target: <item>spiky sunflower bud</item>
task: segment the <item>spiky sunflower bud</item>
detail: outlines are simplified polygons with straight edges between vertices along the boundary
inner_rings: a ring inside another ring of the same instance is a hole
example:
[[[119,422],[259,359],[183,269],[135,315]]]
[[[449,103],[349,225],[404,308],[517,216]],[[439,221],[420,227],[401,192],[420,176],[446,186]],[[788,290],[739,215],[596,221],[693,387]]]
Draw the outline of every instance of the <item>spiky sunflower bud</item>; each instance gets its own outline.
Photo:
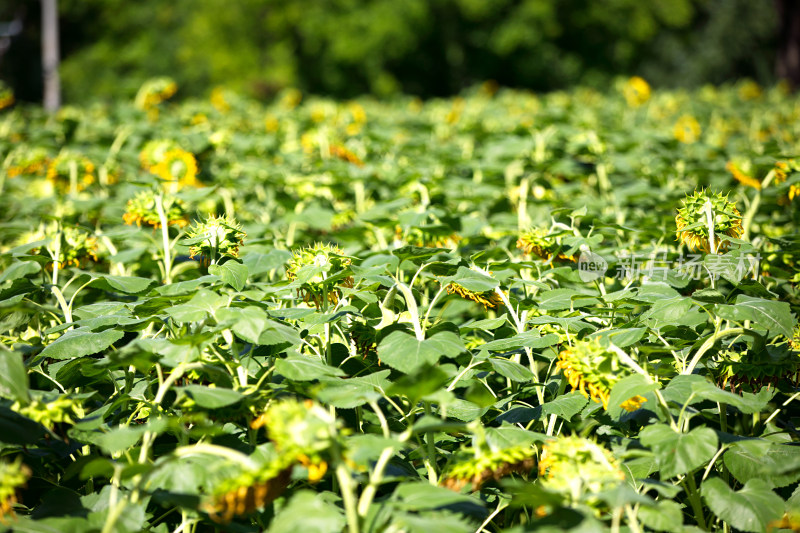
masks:
[[[135,197],[127,201],[126,211],[123,215],[124,222],[129,225],[136,224],[137,226],[148,225],[157,228],[161,228],[161,221],[156,206],[156,193],[151,190],[138,192]],[[184,202],[170,195],[164,195],[162,199],[164,212],[167,220],[167,225],[175,225],[179,227],[184,227],[187,223]]]
[[[571,504],[583,502],[593,505],[598,503],[594,495],[617,486],[625,477],[616,459],[609,450],[590,440],[576,436],[561,436],[544,445],[539,464],[539,480],[543,487],[560,494]]]
[[[741,238],[743,231],[741,221],[742,217],[735,204],[729,201],[727,195],[717,194],[704,190],[697,191],[684,199],[676,217],[676,240],[685,243],[692,250],[701,250],[707,253],[712,253],[709,236],[709,217],[713,222],[713,228],[715,248],[714,252],[722,253],[729,248],[729,242],[721,240],[722,235],[734,238]]]
[[[468,483],[472,485],[472,490],[479,490],[483,484],[492,479],[496,481],[513,473],[529,473],[535,466],[535,460],[536,450],[529,446],[515,446],[487,452],[474,457],[455,463],[448,469],[442,482],[444,486],[453,490],[459,490]]]
[[[202,256],[205,262],[215,262],[224,257],[238,257],[239,248],[243,243],[246,235],[241,226],[231,217],[210,215],[205,222],[196,222],[187,232],[186,244],[190,244],[190,257]]]
[[[25,485],[31,474],[30,469],[26,466],[22,464],[21,457],[14,462],[0,461],[0,523],[4,524],[8,523],[6,519],[15,516],[13,508],[17,501],[16,495],[18,490]]]
[[[306,303],[313,303],[318,309],[326,302],[336,305],[341,297],[341,288],[352,288],[354,280],[347,269],[351,262],[337,246],[330,244],[316,243],[312,246],[294,250],[291,258],[286,267],[286,277],[292,281],[299,280],[302,284],[298,290],[298,294],[302,296]]]
[[[623,378],[632,373],[620,360],[615,351],[605,349],[597,338],[588,340],[575,340],[571,346],[566,347],[560,352],[556,366],[561,370],[573,389],[578,391],[586,397],[602,403],[603,407],[607,410],[612,387]],[[628,411],[634,411],[640,407],[647,399],[637,395],[620,404],[622,408]]]

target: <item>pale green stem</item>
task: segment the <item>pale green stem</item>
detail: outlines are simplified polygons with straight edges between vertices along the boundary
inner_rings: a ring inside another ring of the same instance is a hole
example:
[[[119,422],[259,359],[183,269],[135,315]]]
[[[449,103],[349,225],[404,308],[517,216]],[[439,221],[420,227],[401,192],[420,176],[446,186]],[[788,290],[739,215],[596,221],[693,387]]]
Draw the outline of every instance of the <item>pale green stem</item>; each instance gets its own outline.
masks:
[[[157,194],[155,200],[156,208],[161,226],[163,252],[164,258],[164,284],[171,284],[171,269],[172,271],[170,246],[168,222],[163,204],[163,194]]]
[[[756,333],[744,328],[729,328],[715,333],[709,337],[699,349],[682,374],[691,374],[704,354],[713,347],[718,340],[725,337],[746,334],[753,336],[754,338],[758,338]]]

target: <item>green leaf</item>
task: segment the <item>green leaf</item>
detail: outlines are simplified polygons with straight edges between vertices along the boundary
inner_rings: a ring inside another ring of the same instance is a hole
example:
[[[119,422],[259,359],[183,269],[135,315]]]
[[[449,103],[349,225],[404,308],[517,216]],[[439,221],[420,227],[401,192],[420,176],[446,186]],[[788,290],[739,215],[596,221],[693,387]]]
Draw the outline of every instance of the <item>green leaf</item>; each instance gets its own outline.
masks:
[[[175,320],[182,323],[201,321],[214,314],[219,308],[224,306],[229,299],[206,289],[200,289],[188,302],[167,308],[165,311]]]
[[[752,479],[759,479],[765,482],[771,488],[780,488],[794,483],[800,479],[800,469],[796,468],[800,460],[800,449],[794,446],[773,443],[762,440],[742,440],[734,443],[728,451],[723,455],[723,462],[735,479],[741,483],[745,483]],[[787,465],[795,465],[794,469],[789,471],[785,470]]]
[[[482,505],[481,501],[469,496],[458,493],[443,487],[434,486],[429,483],[424,481],[418,482],[409,482],[399,485],[395,491],[394,497],[402,502],[402,507],[408,510],[427,510],[434,509],[459,503],[465,503]]]
[[[495,371],[501,375],[513,381],[522,382],[532,381],[534,376],[530,370],[517,362],[499,357],[490,357],[489,361]]]
[[[256,306],[244,307],[246,308],[231,307],[218,310],[216,316],[219,322],[223,325],[229,326],[236,335],[247,342],[258,345],[272,345],[286,343],[296,345],[302,342],[297,331],[293,328],[268,318],[265,311]]]
[[[753,297],[741,294],[735,299],[735,305],[719,305],[715,307],[716,314],[722,318],[741,322],[749,320],[768,330],[769,334],[774,335],[780,334],[792,338],[792,331],[796,324],[796,319],[791,312],[790,303]]]
[[[660,500],[655,507],[643,506],[639,508],[638,515],[644,525],[653,530],[670,532],[679,530],[680,526],[683,522],[683,514],[681,506],[677,502],[670,500]]]
[[[109,329],[99,332],[91,332],[89,328],[81,327],[67,332],[42,350],[37,359],[48,358],[61,360],[81,357],[94,354],[105,350],[124,336],[124,331]]]
[[[229,260],[222,264],[210,265],[208,270],[210,274],[219,276],[223,281],[239,292],[243,289],[248,276],[248,266],[233,260]]]
[[[499,282],[491,277],[463,266],[459,266],[456,275],[448,277],[442,279],[442,286],[445,286],[452,282],[454,282],[473,292],[480,293],[490,291],[499,286]]]
[[[539,299],[538,308],[544,310],[564,310],[578,308],[597,304],[600,301],[595,297],[584,294],[572,289],[561,288],[555,289],[542,293]]]
[[[288,504],[279,512],[272,521],[269,529],[269,533],[294,533],[302,531],[304,533],[339,533],[344,529],[346,521],[340,508],[327,500],[325,496],[309,490],[300,490],[294,494]]]
[[[625,377],[613,386],[609,399],[608,408],[608,414],[613,418],[619,417],[623,410],[620,404],[637,395],[643,396],[652,391],[660,388],[659,384],[651,381],[641,374],[636,374]]]
[[[767,483],[758,479],[753,479],[747,482],[741,490],[733,491],[721,478],[713,478],[705,481],[702,485],[701,490],[702,496],[708,506],[717,517],[726,522],[733,528],[744,531],[753,532],[766,531],[768,523],[780,519],[784,512],[784,502],[780,497],[770,490]]]
[[[638,328],[630,328],[614,329],[595,332],[588,336],[591,338],[599,338],[601,343],[605,346],[610,342],[621,348],[629,346],[638,342],[647,333],[647,328],[640,327]]]
[[[9,398],[19,402],[24,405],[28,403],[30,398],[27,372],[21,354],[4,349],[0,349],[0,397]]]
[[[38,272],[42,269],[39,264],[33,261],[15,261],[0,274],[0,284],[6,281],[12,281]]]
[[[232,389],[220,388],[213,388],[201,385],[188,385],[188,386],[176,388],[176,390],[182,393],[193,400],[199,406],[208,409],[215,409],[235,404],[243,398],[241,393]]]
[[[741,396],[722,390],[702,376],[694,374],[692,375],[681,375],[674,377],[664,390],[663,395],[667,402],[674,402],[682,406],[689,405],[705,400],[728,404],[737,408],[745,414],[757,413],[765,410],[774,392],[763,389],[757,394],[745,393]]]
[[[644,312],[640,318],[648,327],[659,330],[666,326],[694,326],[706,322],[708,318],[689,297],[673,297],[675,298],[657,300],[650,309]]]
[[[649,447],[656,455],[662,480],[691,472],[707,463],[717,451],[718,446],[717,435],[712,429],[705,427],[698,427],[687,433],[678,433],[665,424],[658,424],[645,427],[640,434],[641,443]]]
[[[532,330],[503,339],[494,340],[480,346],[480,350],[504,352],[519,348],[526,347],[534,349],[539,349],[557,344],[560,341],[558,335],[550,333],[542,337],[538,330]]]
[[[455,334],[449,331],[442,331],[422,341],[417,340],[413,335],[398,330],[391,333],[382,340],[378,347],[378,358],[391,367],[406,373],[412,373],[424,366],[436,364],[442,356],[455,356],[465,350],[464,346],[460,338]]]
[[[310,381],[325,377],[332,377],[345,375],[341,369],[327,365],[314,356],[309,356],[297,354],[291,354],[284,359],[278,359],[275,364],[275,372],[289,379],[296,381]]]
[[[553,400],[542,405],[542,412],[546,415],[554,414],[568,421],[585,407],[589,400],[576,391],[570,393],[560,396]]]
[[[156,282],[149,278],[130,276],[99,275],[99,281],[93,284],[94,287],[108,290],[121,292],[127,294],[138,294],[143,292],[150,288]]]

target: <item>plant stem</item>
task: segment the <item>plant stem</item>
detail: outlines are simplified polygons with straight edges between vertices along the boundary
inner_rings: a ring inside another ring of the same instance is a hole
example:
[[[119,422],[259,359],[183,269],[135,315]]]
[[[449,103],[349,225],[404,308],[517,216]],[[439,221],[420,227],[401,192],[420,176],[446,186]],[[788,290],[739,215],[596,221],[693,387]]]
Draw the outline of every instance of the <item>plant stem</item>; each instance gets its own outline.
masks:
[[[155,198],[156,209],[158,214],[161,227],[162,237],[162,243],[164,259],[164,284],[171,284],[171,258],[169,234],[168,222],[163,204],[163,193],[158,193]]]

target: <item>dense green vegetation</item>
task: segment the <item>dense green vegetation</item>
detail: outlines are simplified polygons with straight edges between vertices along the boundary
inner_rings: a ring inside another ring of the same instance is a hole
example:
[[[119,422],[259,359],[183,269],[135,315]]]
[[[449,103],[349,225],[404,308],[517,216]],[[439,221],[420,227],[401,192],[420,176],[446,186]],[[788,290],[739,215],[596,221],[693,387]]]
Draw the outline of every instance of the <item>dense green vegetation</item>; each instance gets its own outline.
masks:
[[[269,107],[221,89],[207,99],[169,100],[179,87],[170,79],[150,80],[131,101],[63,109],[53,116],[22,105],[0,112],[0,523],[16,531],[256,531],[383,532],[599,530],[779,530],[800,524],[800,451],[797,447],[798,395],[798,226],[800,102],[779,87],[763,90],[752,82],[691,92],[652,91],[643,79],[620,80],[606,94],[585,88],[539,95],[483,85],[456,98],[335,101],[284,90]]]
[[[182,96],[205,96],[210,87],[221,84],[260,99],[286,87],[298,87],[306,92],[349,98],[363,94],[384,96],[400,92],[428,97],[452,95],[471,85],[493,78],[501,85],[542,91],[566,88],[577,83],[606,89],[615,75],[638,72],[659,87],[698,86],[747,76],[764,83],[773,81],[779,18],[772,4],[745,0],[607,0],[600,2],[581,0],[340,0],[321,2],[317,0],[200,0],[168,2],[157,0],[59,0],[65,101],[72,103],[130,98],[147,77],[169,75],[179,81]],[[0,21],[8,20],[26,6],[25,32],[14,39],[2,62],[0,78],[13,85],[21,99],[40,102],[38,2],[8,0],[0,8]]]

